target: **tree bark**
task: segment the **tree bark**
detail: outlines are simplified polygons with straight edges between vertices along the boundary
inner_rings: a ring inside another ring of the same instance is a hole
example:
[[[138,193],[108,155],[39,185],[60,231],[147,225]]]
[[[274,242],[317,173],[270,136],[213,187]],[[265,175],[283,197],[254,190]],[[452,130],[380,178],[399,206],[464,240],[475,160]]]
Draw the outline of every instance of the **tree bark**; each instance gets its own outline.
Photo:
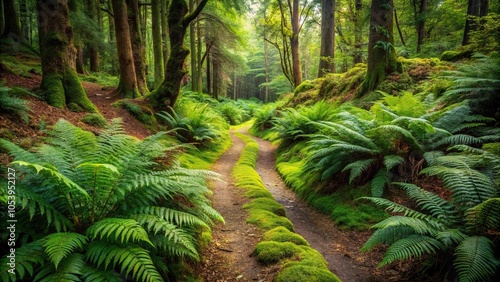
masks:
[[[170,6],[168,22],[170,33],[169,35],[171,48],[171,53],[167,63],[167,67],[168,71],[161,85],[151,93],[149,97],[152,104],[158,109],[167,109],[174,106],[180,92],[181,82],[187,73],[185,65],[186,59],[190,52],[186,47],[184,43],[186,33],[190,23],[197,17],[208,1],[209,0],[202,0],[193,12],[188,14],[189,9],[185,0],[173,0]]]
[[[425,20],[427,9],[427,0],[420,0],[420,4],[418,8],[418,12],[416,16],[417,41],[417,53],[421,53],[421,47],[423,44],[425,37],[426,37],[425,32],[425,24],[426,18]]]
[[[295,87],[299,86],[302,82],[302,73],[300,57],[299,34],[300,25],[299,24],[299,20],[300,16],[299,11],[299,0],[293,0],[292,12],[291,16],[292,30],[292,35],[290,39],[290,43],[292,55],[292,67],[294,86]]]
[[[207,94],[212,94],[211,85],[212,78],[211,75],[211,58],[210,47],[208,42],[206,42],[206,73],[207,79],[206,77],[207,90]]]
[[[49,104],[59,108],[64,108],[68,105],[73,109],[81,108],[83,110],[90,112],[97,112],[97,109],[88,98],[76,73],[75,68],[76,49],[73,44],[73,31],[69,21],[69,12],[66,0],[38,0],[37,4],[39,28],[39,35],[41,56],[42,78],[40,88],[44,94],[45,98]]]
[[[160,86],[165,76],[164,70],[165,72],[163,53],[162,47],[161,26],[160,0],[152,0],[151,4],[152,4],[151,8],[152,14],[152,27],[153,41],[154,63],[154,88]]]
[[[366,75],[359,94],[363,94],[369,91],[375,90],[379,83],[380,83],[385,79],[386,75],[395,72],[402,72],[402,64],[397,60],[393,44],[394,44],[393,35],[393,0],[372,0],[370,15],[370,26],[368,52],[368,67]]]
[[[197,70],[197,75],[194,79],[198,80],[197,81],[197,90],[195,90],[199,93],[202,93],[203,89],[202,88],[203,83],[202,76],[202,69],[203,65],[202,58],[202,42],[201,27],[200,20],[198,20],[196,25],[197,39],[197,53],[196,51],[197,57],[197,66],[198,72]],[[198,0],[198,4],[199,4],[199,0]]]
[[[353,63],[354,65],[362,62],[363,60],[362,51],[363,53],[363,45],[362,38],[363,40],[362,31],[362,26],[361,14],[360,16],[362,9],[362,1],[360,0],[355,0],[354,24],[355,28],[354,41],[354,49],[355,47],[354,54]]]
[[[197,50],[195,30],[195,25],[196,23],[194,21],[189,24],[190,51],[191,50],[190,56],[191,70],[191,91],[197,91],[198,88],[197,85],[198,80],[197,79],[198,76],[197,71]],[[191,13],[194,10],[195,0],[189,0],[189,9]]]
[[[9,37],[13,38],[17,41],[22,41],[22,35],[20,27],[18,21],[18,14],[17,16],[15,1],[13,0],[3,0],[4,20],[4,27],[2,35],[0,37],[3,38]]]
[[[168,22],[168,9],[170,5],[170,0],[164,0],[160,2],[162,3],[161,10],[161,30],[162,44],[163,54],[164,68],[166,68],[166,64],[168,60],[168,58],[170,54],[169,33]]]
[[[480,14],[480,0],[468,0],[467,17],[464,30],[464,34],[462,44],[462,46],[469,44],[469,32],[476,29],[475,20],[469,17],[474,16],[479,16]]]
[[[321,0],[321,36],[320,59],[319,66],[318,77],[323,77],[327,73],[334,72],[335,70],[334,60],[335,44],[335,0]]]
[[[140,97],[140,93],[138,90],[133,56],[130,35],[130,28],[128,22],[127,8],[125,0],[112,0],[114,19],[116,42],[119,60],[120,76],[119,84],[115,92],[118,96],[126,98],[135,98]]]
[[[138,0],[126,0],[127,4],[128,12],[128,21],[130,29],[130,36],[134,65],[138,91],[143,95],[150,93],[147,87],[145,63],[146,61],[146,56],[144,43],[142,40],[139,13],[139,7]]]
[[[98,72],[99,70],[99,50],[96,44],[92,43],[89,46],[90,67],[90,71],[94,72]],[[96,2],[96,0],[87,0],[88,14],[90,18],[91,19],[97,23],[100,23],[100,19],[98,6]]]

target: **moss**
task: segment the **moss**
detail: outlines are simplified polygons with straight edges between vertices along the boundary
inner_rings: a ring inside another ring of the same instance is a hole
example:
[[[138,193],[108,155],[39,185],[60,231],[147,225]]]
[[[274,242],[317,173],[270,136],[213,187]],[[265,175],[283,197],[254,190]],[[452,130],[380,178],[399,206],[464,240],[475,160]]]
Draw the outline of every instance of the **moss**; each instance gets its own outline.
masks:
[[[131,100],[125,99],[126,100],[121,100],[121,101],[114,104],[115,105],[120,106],[131,114],[138,120],[142,123],[146,125],[153,126],[157,125],[157,121],[152,111],[135,103]]]
[[[309,246],[309,244],[303,237],[298,234],[292,232],[286,228],[282,226],[280,226],[270,230],[263,234],[261,240],[264,241],[286,242],[290,242],[295,244],[298,245],[302,245]]]
[[[75,103],[69,103],[68,105],[67,103],[67,108],[69,111],[76,112],[84,112],[84,109],[77,104]]]
[[[280,216],[286,216],[286,212],[284,206],[278,203],[273,199],[271,199],[266,197],[264,198],[257,198],[253,199],[250,203],[244,205],[243,208],[248,209],[257,209],[266,210]]]
[[[44,91],[46,101],[51,105],[58,108],[64,108],[66,105],[66,98],[63,83],[62,76],[58,74],[45,74],[43,77],[40,88]]]
[[[298,246],[301,248],[301,252],[297,256],[296,260],[287,261],[284,265],[285,268],[290,267],[298,265],[308,266],[318,268],[328,269],[328,264],[323,257],[321,253],[314,249],[309,246]]]
[[[286,228],[291,231],[293,231],[293,225],[291,221],[287,218],[282,216],[279,216],[271,212],[266,210],[256,209],[251,209],[249,212],[249,217],[247,218],[247,222],[255,225],[265,230],[269,230],[279,226],[282,226]]]
[[[471,58],[472,54],[473,54],[472,50],[451,50],[449,51],[444,51],[441,55],[440,59],[443,61],[459,61],[459,60]]]
[[[91,113],[86,115],[82,118],[79,120],[86,124],[93,126],[99,127],[103,127],[108,124],[107,123],[106,119],[101,115],[96,113]]]
[[[285,282],[301,282],[305,281],[312,282],[340,282],[341,280],[331,272],[325,269],[307,266],[301,265],[297,265],[295,266],[289,267],[280,272],[274,281]]]
[[[98,112],[97,108],[93,104],[88,98],[79,78],[77,74],[74,70],[70,69],[63,75],[63,80],[64,92],[66,96],[66,103],[75,103],[88,112],[94,113]]]
[[[254,252],[256,256],[258,261],[264,264],[269,264],[278,262],[286,258],[290,258],[296,256],[302,252],[302,250],[299,246],[289,242],[261,242],[256,245]]]
[[[9,129],[5,128],[0,128],[0,138],[5,139],[11,141],[14,139],[14,135]]]

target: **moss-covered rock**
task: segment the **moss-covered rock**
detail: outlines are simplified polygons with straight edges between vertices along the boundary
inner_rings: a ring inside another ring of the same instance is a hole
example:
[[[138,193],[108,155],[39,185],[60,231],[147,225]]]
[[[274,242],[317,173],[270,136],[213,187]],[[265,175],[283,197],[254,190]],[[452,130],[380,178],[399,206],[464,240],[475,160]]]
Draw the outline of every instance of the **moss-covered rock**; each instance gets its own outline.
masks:
[[[471,58],[473,51],[471,50],[452,50],[448,51],[444,51],[441,55],[440,59],[443,61],[457,61],[468,58]]]
[[[291,231],[293,231],[293,224],[288,218],[274,214],[274,213],[267,210],[257,209],[248,210],[250,214],[247,220],[247,222],[255,225],[264,230],[269,230],[279,226],[282,226],[286,228]]]
[[[140,105],[132,100],[127,99],[123,99],[113,105],[121,107],[126,110],[142,123],[149,126],[155,126],[157,125],[157,121],[154,114],[153,110],[149,109],[146,107]]]
[[[326,269],[318,268],[308,266],[300,265],[296,265],[298,266],[289,267],[280,272],[274,281],[285,282],[301,282],[305,281],[312,282],[340,282],[341,280],[336,276]]]
[[[254,199],[249,203],[243,206],[246,209],[260,209],[269,211],[277,215],[282,216],[286,216],[286,212],[284,206],[278,203],[273,199],[271,199],[266,197],[264,198],[256,198]]]
[[[299,246],[289,242],[274,242],[268,241],[270,242],[261,242],[256,245],[254,252],[256,256],[258,261],[264,264],[269,264],[278,262],[286,258],[290,258],[298,255],[303,251]]]
[[[80,121],[81,121],[86,124],[93,126],[99,127],[103,127],[108,124],[107,123],[106,119],[101,115],[96,113],[90,113],[81,118]]]
[[[286,228],[282,226],[280,226],[270,230],[263,234],[261,240],[264,241],[286,242],[290,242],[295,244],[298,245],[302,245],[309,246],[309,244],[303,237],[298,234],[292,232]]]

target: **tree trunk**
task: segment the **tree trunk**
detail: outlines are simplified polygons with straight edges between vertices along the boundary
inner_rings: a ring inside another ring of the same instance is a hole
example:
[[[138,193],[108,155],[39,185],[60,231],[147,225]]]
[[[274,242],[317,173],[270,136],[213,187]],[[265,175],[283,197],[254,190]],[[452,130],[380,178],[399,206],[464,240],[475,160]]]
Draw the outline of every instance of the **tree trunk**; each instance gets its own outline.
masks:
[[[299,86],[302,82],[302,74],[300,57],[299,36],[299,28],[300,30],[299,19],[300,15],[299,12],[299,0],[293,0],[292,14],[291,16],[292,30],[292,34],[290,39],[290,43],[292,56],[292,71],[293,75],[294,87]]]
[[[162,82],[165,76],[164,70],[165,72],[163,53],[162,47],[161,26],[160,0],[152,0],[152,4],[151,8],[152,12],[152,27],[153,41],[154,63],[154,88],[158,87]]]
[[[130,37],[130,30],[128,22],[127,8],[125,0],[112,0],[114,17],[114,22],[117,48],[119,61],[120,75],[119,85],[115,91],[115,93],[121,97],[128,98],[135,98],[140,97],[140,93],[138,90],[136,75]]]
[[[334,72],[335,70],[334,60],[335,44],[335,0],[321,0],[321,38],[320,59],[319,66],[318,77],[323,77],[327,73]]]
[[[220,72],[219,67],[219,60],[216,58],[214,58],[212,62],[213,68],[213,75],[212,73],[213,79],[213,98],[217,100],[218,100],[219,96],[219,88],[220,84],[219,77],[220,79],[219,72]]]
[[[90,71],[94,72],[98,72],[99,70],[99,53],[97,45],[93,43],[90,43],[89,47],[90,67]],[[99,24],[100,27],[100,21],[99,10],[96,0],[87,0],[88,14],[90,18],[91,19],[95,22]]]
[[[20,27],[18,21],[18,14],[17,16],[15,1],[13,0],[3,0],[4,20],[4,27],[2,35],[0,37],[2,38],[9,37],[14,39],[15,41],[19,42],[23,39]]]
[[[112,15],[108,13],[107,15],[109,28],[109,42],[114,42],[116,38],[115,37],[115,28],[114,19]],[[111,1],[106,2],[108,3],[108,11],[112,11],[112,5]]]
[[[482,0],[468,0],[467,17],[465,26],[464,30],[464,34],[462,44],[462,46],[469,44],[469,35],[470,31],[477,29],[474,19],[470,18],[472,16],[479,16],[480,14],[480,1]]]
[[[170,4],[170,0],[165,0],[160,2],[162,3],[161,10],[161,29],[162,45],[163,53],[164,69],[166,68],[166,64],[169,56],[170,54],[169,33],[168,22],[168,9]]]
[[[184,44],[185,36],[190,23],[197,17],[208,1],[209,0],[202,0],[193,12],[188,14],[188,6],[185,0],[173,0],[170,6],[168,24],[170,31],[169,35],[171,47],[171,53],[167,63],[168,72],[166,73],[165,78],[161,85],[151,93],[150,98],[151,103],[158,109],[167,109],[174,106],[180,92],[181,82],[187,73],[185,65],[186,59],[190,52]]]
[[[2,35],[5,27],[5,18],[7,17],[4,17],[4,12],[3,1],[5,0],[0,0],[0,35]]]
[[[191,22],[189,26],[190,47],[191,53],[190,52],[191,74],[191,78],[192,76],[191,85],[191,91],[197,91],[198,88],[197,85],[198,80],[197,79],[198,76],[197,71],[197,57],[196,44],[195,25],[195,21]],[[189,7],[191,13],[194,10],[195,0],[189,0]]]
[[[407,46],[406,45],[400,26],[399,23],[396,9],[394,9],[394,18],[397,30],[398,30],[398,33],[401,41],[403,45],[403,46]]]
[[[134,65],[137,84],[137,88],[142,95],[148,94],[149,92],[147,86],[145,64],[146,60],[145,47],[142,39],[139,14],[139,9],[138,0],[126,0],[128,9],[128,21],[130,29],[130,36]]]
[[[88,98],[75,70],[75,61],[76,51],[73,45],[73,31],[69,22],[69,12],[66,0],[51,1],[43,0],[38,0],[37,4],[40,42],[42,77],[40,88],[43,92],[46,99],[49,104],[59,108],[63,108],[67,105],[74,109],[80,108],[89,112],[97,112],[97,109]]]
[[[20,21],[21,25],[21,33],[24,39],[27,40],[29,39],[29,17],[28,12],[27,5],[26,1],[20,1],[19,4]]]
[[[85,69],[85,65],[84,54],[82,44],[78,44],[75,46],[77,51],[76,58],[76,70],[78,74],[80,74],[87,75],[88,73]]]
[[[354,41],[354,49],[355,47],[354,54],[353,63],[354,65],[362,62],[363,60],[362,51],[363,53],[363,41],[362,43],[363,35],[362,30],[363,26],[361,17],[362,5],[362,1],[360,0],[355,0],[355,7],[354,24],[355,28]]]
[[[393,35],[393,0],[372,0],[370,15],[370,27],[368,53],[368,67],[366,76],[362,85],[360,94],[363,94],[369,91],[375,90],[379,83],[380,83],[385,79],[386,75],[395,72],[402,72],[402,64],[397,60],[393,44],[394,44]]]
[[[212,94],[211,88],[212,84],[211,83],[212,79],[211,74],[211,58],[210,47],[208,42],[206,42],[206,73],[207,79],[206,77],[207,90],[207,94]]]
[[[418,10],[418,14],[416,19],[417,39],[417,53],[421,53],[421,47],[423,44],[424,38],[426,37],[425,32],[425,25],[427,9],[427,0],[420,0],[420,4]]]

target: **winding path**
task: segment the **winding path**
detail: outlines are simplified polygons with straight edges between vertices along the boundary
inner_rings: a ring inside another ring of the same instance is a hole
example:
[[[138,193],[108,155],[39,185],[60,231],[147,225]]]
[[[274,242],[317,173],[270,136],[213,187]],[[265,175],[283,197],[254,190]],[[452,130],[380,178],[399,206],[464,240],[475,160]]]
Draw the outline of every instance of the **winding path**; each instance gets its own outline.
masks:
[[[259,264],[251,254],[261,235],[260,231],[252,225],[246,224],[247,212],[242,207],[248,200],[243,196],[243,191],[234,186],[234,182],[230,173],[238,159],[245,144],[231,133],[233,144],[215,164],[213,170],[221,175],[225,182],[219,181],[213,183],[213,194],[214,208],[220,212],[225,219],[225,224],[219,224],[213,228],[213,242],[204,252],[200,272],[205,281],[209,282],[224,281],[272,281],[276,273],[278,265],[266,267]],[[275,162],[274,152],[275,148],[272,144],[262,139],[253,137],[259,143],[259,152],[256,169],[266,186],[278,202],[285,206],[287,217],[293,222],[295,232],[303,236],[311,245],[315,249],[322,253],[329,265],[329,269],[343,281],[354,282],[377,281],[371,274],[374,268],[373,261],[368,255],[358,256],[358,250],[364,242],[364,238],[357,238],[356,232],[340,231],[327,216],[317,212],[297,197],[295,193],[288,189],[274,168]]]

